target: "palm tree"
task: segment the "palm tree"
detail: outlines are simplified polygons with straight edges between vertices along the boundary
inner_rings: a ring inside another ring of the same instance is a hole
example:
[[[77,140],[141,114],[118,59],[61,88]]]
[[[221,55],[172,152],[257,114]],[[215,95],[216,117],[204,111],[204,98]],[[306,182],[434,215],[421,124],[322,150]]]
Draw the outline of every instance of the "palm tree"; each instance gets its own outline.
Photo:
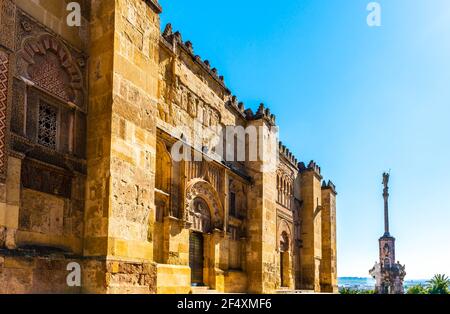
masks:
[[[441,274],[438,274],[433,277],[428,283],[429,285],[429,289],[428,289],[430,294],[449,294],[450,279],[445,275]]]

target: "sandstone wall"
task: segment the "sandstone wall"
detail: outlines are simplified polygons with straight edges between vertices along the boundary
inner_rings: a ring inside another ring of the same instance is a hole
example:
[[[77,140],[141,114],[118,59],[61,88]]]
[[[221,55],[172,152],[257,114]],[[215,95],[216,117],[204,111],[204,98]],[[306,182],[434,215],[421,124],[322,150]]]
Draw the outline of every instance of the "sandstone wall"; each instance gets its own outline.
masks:
[[[322,257],[320,281],[321,281],[321,292],[329,292],[338,293],[337,266],[337,249],[336,226],[336,192],[332,186],[322,187],[322,204],[323,208],[322,215]]]
[[[302,208],[301,212],[302,226],[302,247],[300,251],[301,285],[301,289],[309,290],[320,291],[320,270],[322,257],[321,222],[322,209],[321,186],[321,180],[322,178],[316,168],[308,168],[301,173],[301,184]]]
[[[66,279],[68,274],[67,265],[72,262],[82,263],[79,258],[73,258],[55,255],[51,256],[43,256],[41,253],[40,256],[32,256],[10,255],[10,253],[4,250],[0,250],[0,294],[56,293],[81,293],[80,287],[68,287]]]
[[[153,226],[155,218],[154,196],[156,157],[156,125],[154,117],[157,100],[158,72],[159,56],[158,52],[159,38],[159,18],[157,13],[143,1],[133,0],[122,0],[113,2],[93,1],[91,15],[91,73],[90,114],[88,122],[88,188],[89,198],[86,204],[86,222],[85,255],[108,257],[127,265],[142,265],[137,268],[142,268],[153,260]],[[122,292],[139,291],[140,287],[121,289],[120,282],[129,280],[133,282],[140,270],[136,270],[119,276],[119,282],[106,281],[106,292]],[[94,281],[94,289],[100,285]]]
[[[85,91],[86,80],[84,66],[88,42],[88,28],[89,8],[88,1],[82,1],[82,28],[69,28],[66,23],[66,1],[18,1],[5,0],[0,2],[0,160],[0,278],[0,291],[11,293],[24,293],[79,292],[80,288],[69,288],[66,283],[67,264],[74,260],[81,264],[85,186],[84,151],[84,100],[82,92],[76,96],[65,94],[64,89],[69,87],[58,84],[68,78],[77,80],[78,84],[70,87],[75,91]],[[51,151],[36,143],[37,131],[37,108],[42,100],[51,102],[61,113],[60,129],[57,133],[55,149]],[[51,75],[54,84],[43,84],[45,75]],[[32,69],[31,63],[37,67],[42,65],[41,69]],[[62,73],[69,68],[70,74]]]
[[[90,5],[91,1],[87,0],[14,0],[15,5],[55,33],[59,35],[71,44],[81,50],[87,50],[88,48],[89,23]],[[70,2],[75,2],[80,4],[82,16],[81,27],[71,27],[67,25],[67,16],[70,11],[67,10],[67,4]]]
[[[206,61],[195,55],[192,43],[183,41],[180,34],[167,27],[161,35],[159,15],[161,9],[155,0],[79,0],[82,10],[82,27],[68,27],[66,21],[68,0],[3,0],[0,4],[0,279],[0,292],[137,293],[187,293],[191,291],[191,273],[189,265],[189,240],[191,232],[202,232],[204,244],[204,280],[206,285],[220,292],[272,293],[283,286],[287,289],[335,289],[335,208],[333,195],[321,192],[321,173],[309,168],[299,175],[295,159],[284,146],[280,155],[282,162],[272,169],[264,168],[278,156],[258,161],[223,163],[219,160],[172,162],[171,146],[181,138],[198,151],[208,151],[212,146],[198,137],[201,132],[207,140],[218,134],[219,126],[261,126],[267,134],[257,134],[264,146],[270,145],[268,131],[275,127],[275,117],[262,104],[256,113],[245,109],[225,86],[223,77]],[[53,120],[53,143],[39,143],[41,101],[49,102],[58,113]],[[76,260],[82,267],[82,288],[68,288],[65,281],[67,263]],[[208,209],[206,225],[199,224],[200,214],[193,206],[196,198],[201,198]],[[282,187],[279,182],[280,170],[289,180]],[[49,84],[48,76],[57,81]]]

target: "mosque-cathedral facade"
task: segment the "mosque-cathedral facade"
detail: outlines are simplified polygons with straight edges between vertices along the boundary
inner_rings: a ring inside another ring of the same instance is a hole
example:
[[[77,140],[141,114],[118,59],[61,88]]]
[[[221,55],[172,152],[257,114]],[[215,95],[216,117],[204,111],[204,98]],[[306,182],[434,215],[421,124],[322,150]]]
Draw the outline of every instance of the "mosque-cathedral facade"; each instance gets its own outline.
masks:
[[[193,142],[196,124],[209,130],[219,126],[253,127],[267,131],[277,128],[275,116],[262,104],[255,112],[244,107],[225,85],[217,70],[194,53],[193,45],[168,25],[163,29],[160,24],[161,6],[154,0],[79,0],[82,10],[81,27],[70,27],[66,22],[68,0],[1,0],[0,5],[0,293],[190,293],[200,289],[229,293],[270,293],[299,290],[322,292],[337,292],[336,238],[336,189],[333,182],[323,180],[320,167],[314,162],[300,163],[282,143],[277,144],[277,161],[273,169],[264,169],[262,161],[230,161],[207,157],[196,160],[174,160],[173,147],[180,141],[198,153]],[[69,264],[81,266],[81,285],[68,285]],[[267,137],[257,133],[257,140],[264,145]],[[207,155],[209,151],[200,149],[200,154]]]

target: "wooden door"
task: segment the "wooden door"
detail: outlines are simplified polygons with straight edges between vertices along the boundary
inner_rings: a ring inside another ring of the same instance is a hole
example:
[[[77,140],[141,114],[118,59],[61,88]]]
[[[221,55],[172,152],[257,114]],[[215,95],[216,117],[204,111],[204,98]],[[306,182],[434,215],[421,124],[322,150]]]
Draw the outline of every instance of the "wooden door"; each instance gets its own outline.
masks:
[[[192,232],[190,236],[189,257],[189,262],[191,270],[191,280],[192,286],[200,286],[204,285],[203,276],[204,259],[203,248],[203,235],[200,233]]]

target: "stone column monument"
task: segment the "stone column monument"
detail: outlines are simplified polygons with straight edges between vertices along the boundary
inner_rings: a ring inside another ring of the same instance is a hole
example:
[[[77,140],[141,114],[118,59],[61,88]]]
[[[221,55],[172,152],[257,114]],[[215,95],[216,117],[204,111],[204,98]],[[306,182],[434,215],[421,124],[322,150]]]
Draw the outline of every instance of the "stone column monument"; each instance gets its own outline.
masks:
[[[370,270],[370,274],[376,281],[375,291],[379,294],[404,294],[403,281],[406,274],[405,270],[405,266],[395,261],[395,238],[390,235],[389,228],[389,209],[388,205],[389,191],[389,183],[390,173],[383,173],[383,184],[384,188],[383,192],[384,204],[384,217],[385,231],[383,236],[379,240],[379,262],[376,262],[374,267]]]

